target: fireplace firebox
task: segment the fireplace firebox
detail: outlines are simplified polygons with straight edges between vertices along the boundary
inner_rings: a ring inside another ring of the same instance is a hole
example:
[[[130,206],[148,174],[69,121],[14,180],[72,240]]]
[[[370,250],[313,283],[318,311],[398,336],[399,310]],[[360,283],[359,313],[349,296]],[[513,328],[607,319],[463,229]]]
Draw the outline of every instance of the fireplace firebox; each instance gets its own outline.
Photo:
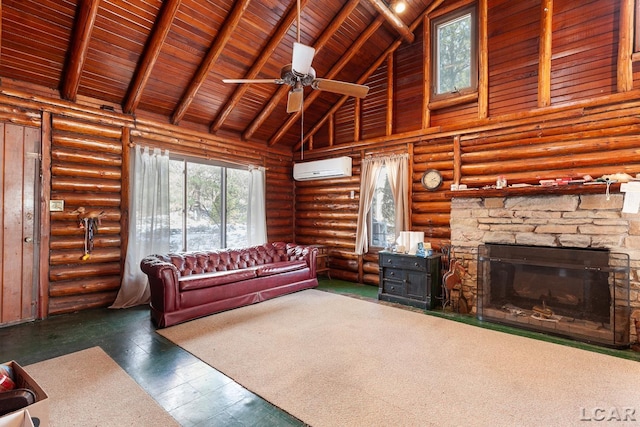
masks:
[[[629,258],[627,254],[615,253],[605,249],[570,248],[495,244],[485,244],[478,247],[477,315],[479,319],[501,323],[527,329],[618,348],[629,347]]]

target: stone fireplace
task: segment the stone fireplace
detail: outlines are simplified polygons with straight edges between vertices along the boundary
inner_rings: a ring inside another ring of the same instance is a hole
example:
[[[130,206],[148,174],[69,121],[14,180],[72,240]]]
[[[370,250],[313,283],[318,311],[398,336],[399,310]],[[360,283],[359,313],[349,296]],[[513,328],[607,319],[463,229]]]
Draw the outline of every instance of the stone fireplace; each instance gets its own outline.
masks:
[[[462,261],[468,274],[463,279],[462,290],[474,313],[481,319],[614,347],[625,347],[637,339],[631,319],[640,317],[639,285],[637,268],[640,263],[640,214],[622,214],[623,195],[619,193],[605,194],[604,184],[600,194],[558,194],[548,191],[544,194],[536,194],[530,190],[471,190],[454,192],[451,211],[451,242],[454,257]],[[590,187],[591,192],[600,190]]]

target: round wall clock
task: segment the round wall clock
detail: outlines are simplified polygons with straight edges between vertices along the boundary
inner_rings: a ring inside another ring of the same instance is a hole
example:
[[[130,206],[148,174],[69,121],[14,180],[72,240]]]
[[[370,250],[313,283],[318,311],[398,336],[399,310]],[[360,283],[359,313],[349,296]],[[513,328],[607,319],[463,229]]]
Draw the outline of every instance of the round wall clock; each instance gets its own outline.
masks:
[[[438,170],[433,169],[429,169],[424,172],[421,181],[424,188],[430,191],[433,191],[437,189],[441,186],[443,182],[443,178],[441,174]]]

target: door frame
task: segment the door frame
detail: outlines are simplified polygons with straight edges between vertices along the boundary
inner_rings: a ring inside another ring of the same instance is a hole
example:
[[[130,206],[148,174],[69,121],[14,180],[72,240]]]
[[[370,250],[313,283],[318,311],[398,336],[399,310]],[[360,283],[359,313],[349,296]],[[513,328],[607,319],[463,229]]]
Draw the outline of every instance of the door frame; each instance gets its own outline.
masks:
[[[38,277],[38,303],[36,317],[40,319],[46,318],[48,314],[49,300],[49,263],[50,241],[50,211],[51,165],[52,117],[50,112],[42,111],[41,130],[40,171],[40,192],[39,234]]]

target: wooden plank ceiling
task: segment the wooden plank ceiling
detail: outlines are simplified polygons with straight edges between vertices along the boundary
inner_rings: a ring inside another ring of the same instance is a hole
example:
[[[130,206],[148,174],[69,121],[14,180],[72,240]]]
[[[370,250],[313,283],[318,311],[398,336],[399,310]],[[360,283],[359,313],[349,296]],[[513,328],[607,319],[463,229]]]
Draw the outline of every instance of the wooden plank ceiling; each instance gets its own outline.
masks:
[[[0,75],[2,85],[24,83],[54,90],[64,99],[80,102],[97,100],[116,110],[208,132],[292,148],[300,141],[300,122],[291,120],[286,111],[287,86],[272,84],[223,84],[222,78],[279,78],[281,66],[291,62],[292,46],[297,37],[296,0],[3,0],[0,4],[2,16]],[[394,15],[383,0],[301,0],[300,42],[317,48],[313,66],[318,76],[351,82],[363,82],[363,74],[395,40],[402,39],[406,44],[413,37],[406,26],[420,17],[434,0],[407,0],[407,10],[401,15]],[[304,128],[310,130],[341,96],[308,88],[305,92]]]

